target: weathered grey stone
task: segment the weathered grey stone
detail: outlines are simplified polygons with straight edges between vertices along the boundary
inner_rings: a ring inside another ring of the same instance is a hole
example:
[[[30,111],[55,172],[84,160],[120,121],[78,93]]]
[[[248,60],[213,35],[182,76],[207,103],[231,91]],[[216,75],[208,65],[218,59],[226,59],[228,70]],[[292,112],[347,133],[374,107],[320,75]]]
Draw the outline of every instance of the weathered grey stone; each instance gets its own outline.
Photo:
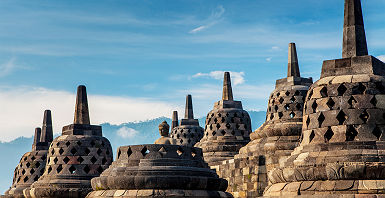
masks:
[[[34,140],[31,151],[24,154],[21,159],[18,165],[15,169],[12,187],[4,194],[11,197],[25,197],[23,193],[24,190],[28,190],[33,183],[38,180],[43,173],[46,165],[48,148],[52,140],[53,133],[52,128],[52,124],[51,113],[49,109],[44,112],[43,125],[43,133],[41,132],[41,128],[36,128],[35,131]]]
[[[111,164],[113,159],[112,154],[112,149],[110,143],[106,138],[102,137],[102,131],[101,126],[89,125],[89,117],[86,90],[85,86],[79,86],[78,89],[76,102],[74,124],[63,126],[62,135],[53,140],[48,150],[47,159],[47,164],[44,173],[37,181],[33,183],[30,190],[25,190],[24,194],[34,197],[84,197],[92,190],[90,180],[94,177],[98,176]]]

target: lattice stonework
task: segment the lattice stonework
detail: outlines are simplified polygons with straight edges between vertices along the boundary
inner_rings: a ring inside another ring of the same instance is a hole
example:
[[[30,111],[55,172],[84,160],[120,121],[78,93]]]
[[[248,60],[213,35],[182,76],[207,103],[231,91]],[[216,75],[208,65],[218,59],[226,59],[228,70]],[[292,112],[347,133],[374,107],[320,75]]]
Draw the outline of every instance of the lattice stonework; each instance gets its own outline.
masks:
[[[385,128],[385,103],[383,104],[385,97],[385,89],[384,82],[377,78],[370,78],[370,76],[366,75],[367,82],[341,83],[333,83],[325,85],[317,86],[312,87],[308,96],[308,100],[305,112],[303,128],[304,138],[302,142],[303,145],[310,144],[314,144],[332,142],[340,142],[357,140],[362,141],[376,141],[385,139],[382,134]],[[352,79],[352,76],[346,76],[346,79]]]
[[[106,139],[102,137],[96,138],[79,138],[75,139],[70,136],[62,136],[60,140],[56,139],[52,142],[52,146],[50,148],[48,152],[48,162],[45,170],[47,175],[53,174],[76,175],[82,176],[93,177],[100,175],[113,161],[112,156],[112,152],[110,144]]]

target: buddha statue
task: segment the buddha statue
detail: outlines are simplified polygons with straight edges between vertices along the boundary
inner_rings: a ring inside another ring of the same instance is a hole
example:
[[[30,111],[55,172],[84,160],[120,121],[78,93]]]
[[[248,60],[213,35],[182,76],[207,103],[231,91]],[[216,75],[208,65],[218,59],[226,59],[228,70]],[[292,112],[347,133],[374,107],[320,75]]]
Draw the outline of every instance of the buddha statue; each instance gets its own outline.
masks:
[[[161,136],[160,138],[156,140],[154,144],[176,144],[176,140],[169,137],[169,128],[170,128],[167,122],[165,121],[163,121],[159,126],[159,132]]]

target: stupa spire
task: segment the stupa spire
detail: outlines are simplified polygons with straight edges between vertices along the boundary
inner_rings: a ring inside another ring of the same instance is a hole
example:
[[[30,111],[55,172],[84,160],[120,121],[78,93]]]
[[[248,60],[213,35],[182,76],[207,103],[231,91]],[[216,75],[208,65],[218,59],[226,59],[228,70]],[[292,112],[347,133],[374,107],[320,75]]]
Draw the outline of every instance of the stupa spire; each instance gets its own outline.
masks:
[[[224,75],[223,87],[223,91],[222,100],[228,100],[233,101],[233,95],[232,91],[231,82],[230,74],[229,72],[225,72]]]
[[[345,0],[344,17],[343,40],[343,48],[342,57],[345,58],[368,55],[368,52],[366,39],[364,25],[362,10],[361,4],[361,0]]]
[[[178,126],[179,125],[178,122],[178,112],[177,111],[173,111],[172,118],[172,124],[171,129],[172,129]]]
[[[75,109],[74,124],[90,124],[89,113],[87,97],[86,88],[84,85],[80,85],[77,89],[76,105]]]
[[[300,72],[299,67],[297,54],[296,47],[295,43],[291,43],[289,44],[288,55],[288,77],[300,77]]]
[[[37,127],[36,129],[35,127],[35,132],[34,136],[33,147],[37,145],[37,143],[41,142],[40,141],[41,135],[41,128]]]
[[[194,119],[193,110],[192,102],[192,98],[191,95],[187,95],[186,98],[185,114],[185,119]]]
[[[52,120],[51,111],[49,110],[45,110],[44,114],[43,123],[40,140],[40,142],[51,142],[53,141],[53,137]]]

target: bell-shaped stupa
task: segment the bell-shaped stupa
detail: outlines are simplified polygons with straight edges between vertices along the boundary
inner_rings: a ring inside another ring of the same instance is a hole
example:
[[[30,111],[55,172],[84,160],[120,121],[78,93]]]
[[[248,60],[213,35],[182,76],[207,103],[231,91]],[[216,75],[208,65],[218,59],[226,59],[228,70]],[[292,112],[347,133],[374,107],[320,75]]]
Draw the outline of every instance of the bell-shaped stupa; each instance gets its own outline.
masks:
[[[12,187],[4,194],[13,197],[24,197],[23,190],[30,188],[31,184],[38,180],[43,173],[46,165],[47,155],[48,150],[49,146],[53,139],[52,121],[50,109],[44,112],[43,128],[36,128],[31,152],[28,152],[23,155],[19,163],[15,169]]]
[[[62,135],[54,139],[48,151],[48,159],[44,174],[31,186],[31,190],[27,193],[33,197],[84,197],[92,190],[91,185],[91,179],[100,175],[112,162],[113,158],[112,149],[110,143],[106,138],[102,136],[102,126],[90,125],[86,88],[85,86],[79,86],[77,90],[76,108],[75,109],[74,124],[63,126]]]
[[[191,95],[187,95],[186,97],[185,118],[181,120],[179,125],[175,127],[172,128],[170,136],[171,138],[175,139],[177,144],[179,145],[188,146],[192,147],[193,146],[202,139],[204,131],[204,129],[203,128],[199,126],[199,122],[198,119],[194,119],[192,102],[192,98]],[[174,118],[173,120],[173,126],[174,124]]]
[[[275,89],[271,94],[269,98],[268,106],[265,123],[250,135],[252,140],[246,146],[241,148],[238,154],[231,160],[224,161],[219,167],[218,175],[228,180],[229,184],[227,191],[232,193],[236,197],[256,197],[261,196],[268,185],[267,171],[278,166],[280,162],[288,157],[297,145],[299,141],[302,127],[302,114],[305,98],[308,90],[312,82],[312,78],[301,78],[299,68],[295,43],[290,43],[289,46],[288,74],[287,78],[277,80]]]
[[[309,90],[305,102],[301,143],[281,166],[268,172],[269,180],[273,183],[265,192],[265,196],[310,196],[315,197],[319,196],[326,197],[375,197],[385,193],[385,132],[385,64],[376,58],[368,55],[361,5],[361,0],[345,0],[345,12],[343,36],[343,59],[323,61],[321,79],[314,83]]]
[[[91,198],[114,197],[154,197],[158,198],[163,197],[174,197],[178,198],[187,197],[193,198],[198,197],[208,197],[219,198],[232,197],[232,195],[224,192],[227,187],[227,181],[218,177],[215,171],[209,168],[208,164],[203,159],[202,149],[189,146],[174,145],[170,139],[176,141],[169,137],[169,126],[166,121],[159,125],[159,131],[162,137],[155,141],[155,144],[125,146],[119,147],[116,161],[98,177],[91,179],[93,191],[87,197]]]
[[[205,161],[212,167],[221,164],[223,160],[232,159],[237,154],[240,148],[244,146],[250,141],[251,125],[251,121],[247,111],[243,110],[241,101],[234,101],[232,92],[231,81],[229,72],[225,72],[224,75],[223,92],[222,99],[214,104],[214,109],[208,113],[206,120],[204,136],[195,146],[202,148]]]

